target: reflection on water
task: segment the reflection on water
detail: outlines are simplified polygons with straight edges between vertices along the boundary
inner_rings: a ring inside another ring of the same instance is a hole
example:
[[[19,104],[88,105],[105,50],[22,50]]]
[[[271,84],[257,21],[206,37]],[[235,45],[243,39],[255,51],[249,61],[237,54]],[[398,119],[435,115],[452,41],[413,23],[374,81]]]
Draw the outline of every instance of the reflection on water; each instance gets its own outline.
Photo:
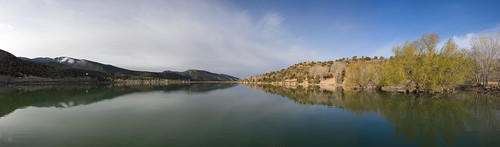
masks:
[[[317,87],[279,87],[267,85],[248,85],[254,89],[235,84],[189,84],[185,85],[145,86],[91,87],[69,86],[0,88],[0,146],[443,146],[447,145],[458,146],[498,146],[500,142],[500,99],[496,96],[469,92],[411,95],[398,93],[346,91],[339,89],[333,91],[323,90]]]
[[[207,92],[212,90],[223,89],[235,86],[235,83],[223,84],[180,84],[160,86],[117,86],[119,87],[101,86],[96,87],[88,86],[77,86],[73,85],[67,86],[50,86],[46,87],[36,86],[14,87],[0,87],[0,118],[18,109],[30,106],[41,107],[49,107],[64,108],[82,105],[86,105],[108,99],[112,99],[122,95],[138,92],[159,91],[169,92],[174,91],[184,91],[188,93],[198,93]]]
[[[363,115],[367,113],[380,113],[389,122],[395,127],[394,136],[409,142],[420,142],[424,146],[436,146],[440,140],[444,140],[448,145],[452,145],[456,140],[457,136],[463,136],[470,132],[474,132],[479,133],[479,138],[485,142],[493,142],[499,140],[500,126],[500,100],[499,96],[470,92],[445,93],[441,94],[422,94],[418,95],[386,92],[370,92],[350,91],[339,89],[334,91],[322,90],[318,87],[311,87],[307,88],[299,87],[294,88],[268,85],[247,85],[250,87],[286,97],[298,103],[312,105],[325,105],[343,109],[353,112],[359,115]]]

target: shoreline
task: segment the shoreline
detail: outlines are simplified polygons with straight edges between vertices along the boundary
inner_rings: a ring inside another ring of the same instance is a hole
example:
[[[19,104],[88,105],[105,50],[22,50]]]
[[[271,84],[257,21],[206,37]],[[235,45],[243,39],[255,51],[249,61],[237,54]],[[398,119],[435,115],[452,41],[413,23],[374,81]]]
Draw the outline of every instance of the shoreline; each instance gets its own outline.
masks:
[[[318,87],[324,90],[335,91],[335,89],[340,88],[345,90],[364,91],[379,91],[388,92],[411,93],[416,93],[401,87],[391,87],[391,86],[379,88],[371,87],[366,89],[352,88],[347,87],[341,84],[334,84],[330,85],[322,84],[280,84],[272,82],[271,83],[261,82],[252,82],[230,81],[191,81],[169,80],[123,80],[103,81],[95,80],[91,81],[85,80],[72,80],[50,79],[52,80],[34,81],[18,81],[0,82],[0,87],[30,86],[47,86],[70,85],[79,85],[83,86],[96,85],[128,86],[131,85],[150,85],[148,86],[155,85],[159,86],[161,85],[184,84],[207,84],[236,83],[244,85],[268,85],[285,87],[290,88],[305,87],[303,88],[312,87]],[[484,88],[480,86],[462,85],[458,86],[452,90],[444,91],[442,92],[464,91],[468,91],[475,92],[493,94],[500,94],[500,87],[494,87]],[[420,93],[443,93],[441,92],[417,92]]]
[[[96,80],[92,81],[80,80],[76,81],[66,80],[47,80],[43,81],[18,81],[0,82],[0,86],[9,86],[7,87],[14,86],[33,86],[56,85],[80,85],[84,86],[89,85],[162,85],[179,84],[183,84],[214,83],[214,84],[219,83],[239,83],[236,81],[188,81],[166,80],[124,80],[104,81],[100,81]]]
[[[303,88],[314,87],[318,87],[321,89],[328,90],[332,91],[332,89],[341,88],[345,90],[362,91],[378,91],[387,92],[410,93],[416,93],[414,94],[423,93],[442,93],[458,91],[468,91],[481,93],[494,94],[500,94],[500,87],[490,87],[484,88],[480,86],[466,85],[461,85],[457,86],[453,89],[440,92],[426,92],[424,91],[420,92],[416,92],[405,88],[399,87],[389,86],[377,88],[375,87],[371,87],[364,89],[357,88],[353,87],[354,88],[347,87],[341,84],[328,85],[320,84],[278,84],[281,82],[272,82],[268,83],[264,82],[238,82],[239,84],[246,85],[268,85],[285,87],[290,88],[305,87]]]

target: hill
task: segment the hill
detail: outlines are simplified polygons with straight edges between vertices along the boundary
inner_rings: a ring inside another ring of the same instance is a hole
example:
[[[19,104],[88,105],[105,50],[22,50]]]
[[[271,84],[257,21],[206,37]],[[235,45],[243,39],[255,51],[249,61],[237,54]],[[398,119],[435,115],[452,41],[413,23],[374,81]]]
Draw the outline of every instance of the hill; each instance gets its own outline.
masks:
[[[33,63],[42,64],[45,66],[64,69],[71,69],[71,70],[87,74],[93,76],[108,79],[131,80],[151,80],[166,79],[170,80],[197,81],[236,81],[240,79],[229,75],[212,73],[207,71],[199,70],[189,70],[182,72],[169,71],[159,72],[137,71],[122,68],[111,65],[88,60],[84,59],[79,59],[68,57],[63,57],[49,58],[45,57],[32,59],[23,57],[19,57],[19,59]]]
[[[56,57],[58,58],[54,58],[54,61],[65,65],[68,66],[73,69],[78,69],[85,70],[96,71],[105,73],[109,74],[121,72],[129,72],[132,70],[129,70],[122,68],[117,67],[112,65],[99,63],[97,62],[87,60],[83,59],[77,59],[69,57]]]
[[[32,62],[24,61],[5,51],[0,49],[0,75],[4,75],[16,77],[31,76],[35,76],[53,78],[76,77],[84,77],[85,75],[84,73],[64,68],[45,65],[38,64]]]
[[[220,74],[212,73],[207,71],[201,70],[186,70],[188,71],[180,72],[176,72],[179,74],[188,77],[190,77],[191,80],[196,81],[236,81],[240,79],[238,78],[224,74]]]
[[[129,70],[110,65],[108,65],[96,62],[83,59],[77,59],[69,57],[64,57],[50,58],[44,57],[34,58],[32,59],[23,57],[19,57],[19,59],[46,65],[54,67],[59,67],[77,70],[83,72],[88,73],[95,76],[104,77],[112,77],[115,73],[124,72],[131,72],[131,70]]]
[[[365,61],[369,63],[378,63],[385,59],[382,59],[366,57],[358,58],[354,57],[353,59],[339,59],[335,61],[331,61],[317,62],[312,61],[295,64],[287,68],[281,70],[250,77],[242,80],[239,82],[248,83],[266,83],[278,85],[331,85],[335,86],[340,85],[344,85],[345,79],[346,68],[353,63],[360,61]]]
[[[32,59],[23,57],[19,57],[19,59],[32,62],[54,67],[58,67],[70,69],[86,73],[93,76],[104,78],[117,79],[121,79],[125,80],[129,79],[138,80],[164,79],[175,80],[190,80],[190,78],[176,73],[164,73],[141,71],[135,71],[122,68],[107,64],[104,64],[97,62],[84,59],[79,59],[68,57],[58,57],[54,58],[42,57]]]

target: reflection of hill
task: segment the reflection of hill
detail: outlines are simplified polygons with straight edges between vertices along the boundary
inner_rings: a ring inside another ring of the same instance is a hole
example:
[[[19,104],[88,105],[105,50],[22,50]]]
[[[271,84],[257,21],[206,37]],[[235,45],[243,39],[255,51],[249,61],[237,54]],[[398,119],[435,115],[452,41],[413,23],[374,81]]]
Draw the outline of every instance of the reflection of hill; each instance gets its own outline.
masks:
[[[357,114],[364,114],[368,112],[379,112],[389,122],[394,125],[395,129],[394,137],[402,137],[405,141],[418,142],[425,146],[434,146],[439,145],[438,140],[444,139],[447,145],[453,144],[457,136],[464,135],[468,132],[479,132],[481,142],[500,143],[497,138],[490,138],[499,135],[500,129],[500,98],[491,95],[468,92],[449,93],[432,95],[431,94],[415,95],[411,95],[399,93],[346,91],[340,89],[333,92],[321,90],[318,88],[289,88],[267,85],[251,85],[250,87],[263,90],[267,92],[277,94],[303,104],[326,105],[344,109],[351,111]]]
[[[300,86],[292,88],[285,88],[285,87],[269,85],[265,84],[261,85],[246,85],[252,88],[259,89],[269,93],[276,94],[286,97],[296,102],[303,104],[319,105],[336,106],[340,106],[337,104],[342,103],[342,97],[341,92],[337,91],[343,89],[339,89],[335,92],[324,90],[319,89],[319,87],[312,87],[304,88]]]
[[[174,91],[185,91],[189,93],[194,93],[207,92],[213,90],[228,88],[237,85],[233,83],[231,84],[184,84],[160,86],[128,86],[110,87],[81,87],[77,86],[69,87],[27,87],[18,89],[5,87],[0,89],[0,118],[20,108],[31,106],[42,107],[58,107],[62,108],[89,104],[108,99],[112,99],[119,96],[136,92],[159,91],[169,92]]]
[[[190,93],[201,93],[219,89],[224,89],[232,87],[237,85],[237,83],[198,83],[194,84],[176,84],[163,86],[159,87],[155,87],[155,90],[162,90],[166,92],[173,91],[177,91],[181,90]]]

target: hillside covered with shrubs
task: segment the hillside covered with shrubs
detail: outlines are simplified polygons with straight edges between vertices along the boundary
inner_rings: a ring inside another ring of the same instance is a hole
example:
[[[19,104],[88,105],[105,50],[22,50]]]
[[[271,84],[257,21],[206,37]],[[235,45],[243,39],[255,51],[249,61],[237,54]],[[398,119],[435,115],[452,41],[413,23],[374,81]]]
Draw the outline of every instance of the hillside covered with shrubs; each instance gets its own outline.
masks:
[[[419,92],[436,92],[453,90],[458,87],[465,86],[480,86],[488,90],[495,90],[497,85],[490,81],[499,81],[500,65],[500,35],[483,34],[473,37],[471,41],[472,49],[459,48],[457,44],[450,39],[440,45],[439,35],[432,33],[426,33],[420,39],[413,41],[407,41],[402,45],[393,47],[393,51],[394,55],[389,58],[379,57],[357,57],[337,59],[336,61],[314,62],[302,62],[281,70],[251,77],[241,80],[242,83],[253,83],[262,84],[307,86],[312,85],[320,85],[342,86],[347,88],[360,89],[380,89]]]
[[[316,85],[320,84],[329,85],[343,85],[345,80],[346,72],[346,68],[351,65],[358,62],[362,62],[366,63],[375,64],[379,63],[385,60],[385,58],[376,56],[372,58],[373,57],[366,57],[362,56],[361,59],[356,56],[350,58],[344,58],[333,61],[315,62],[314,61],[298,63],[287,68],[281,70],[268,73],[247,78],[242,80],[241,82],[248,83],[269,83],[281,85]]]

